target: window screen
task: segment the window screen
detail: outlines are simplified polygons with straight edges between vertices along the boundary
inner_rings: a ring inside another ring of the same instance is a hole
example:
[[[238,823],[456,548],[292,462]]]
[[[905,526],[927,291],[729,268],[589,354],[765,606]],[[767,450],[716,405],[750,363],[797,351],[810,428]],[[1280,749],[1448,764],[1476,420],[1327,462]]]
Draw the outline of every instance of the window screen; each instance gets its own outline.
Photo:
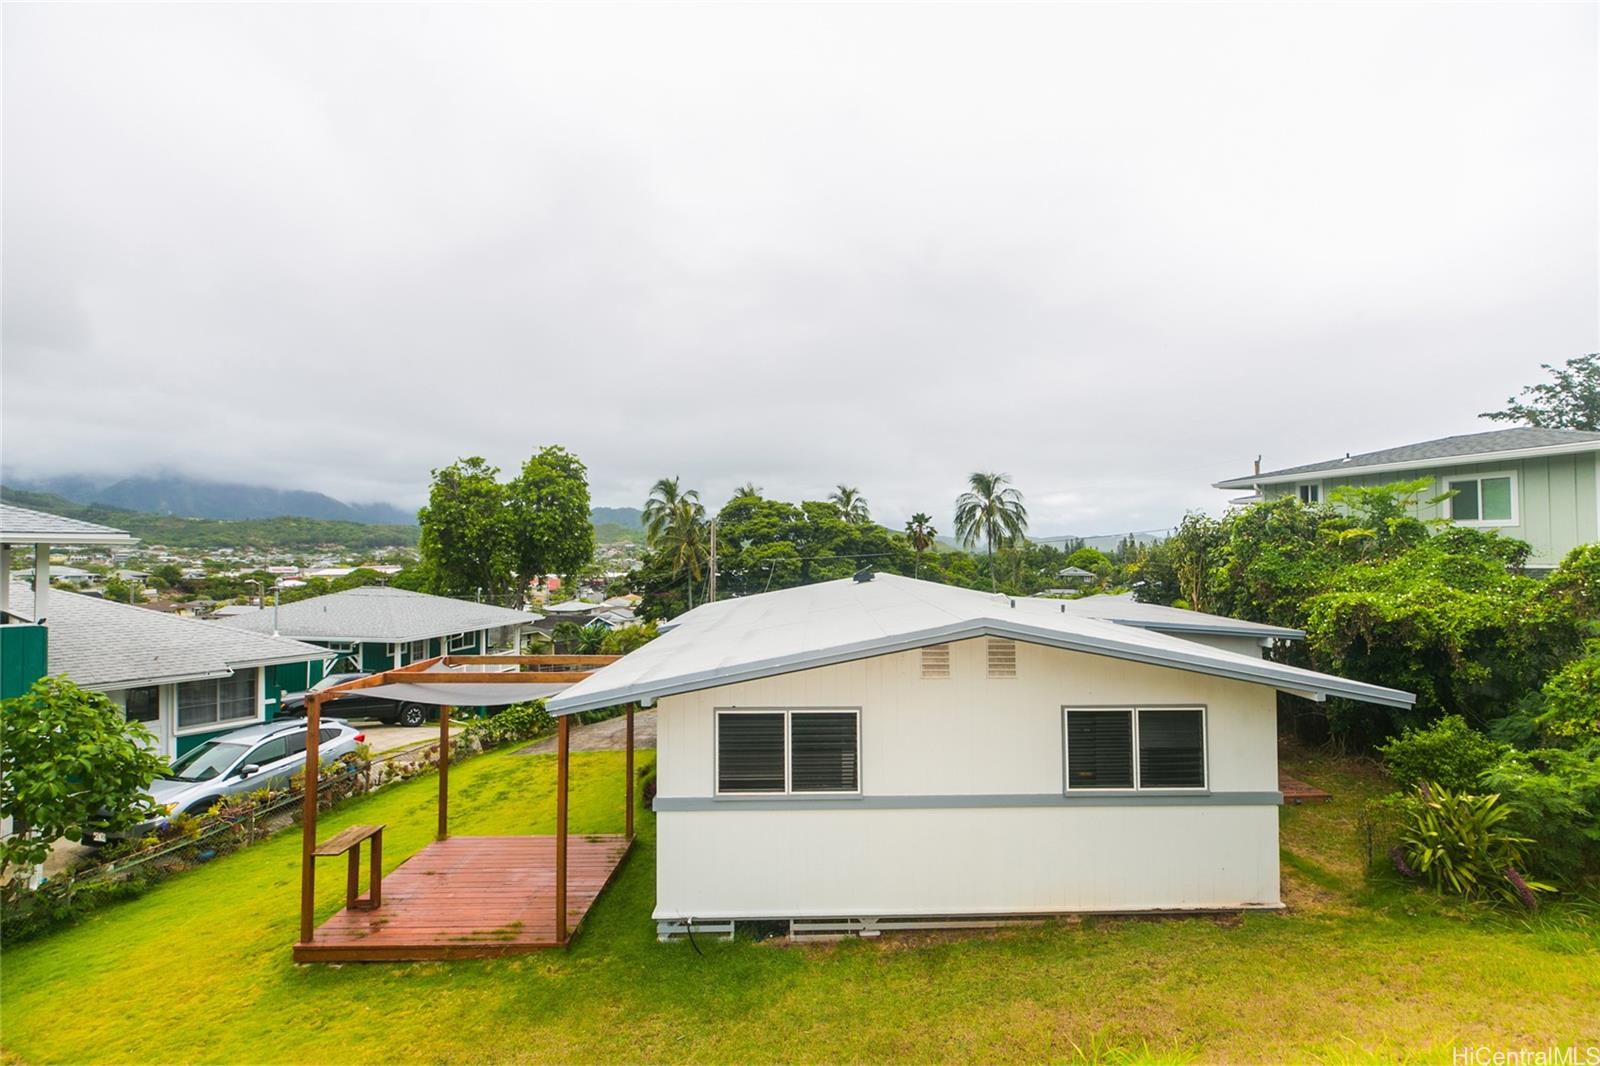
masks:
[[[1133,771],[1132,711],[1128,710],[1068,710],[1066,714],[1068,789],[1133,788]]]
[[[182,683],[177,686],[178,724],[180,728],[216,722],[217,683],[214,679]]]
[[[785,746],[784,742],[785,716],[782,712],[768,713],[718,715],[718,791],[723,792],[783,792],[785,788]]]
[[[220,681],[218,720],[225,721],[256,718],[257,672],[253,669],[240,671]]]
[[[1467,481],[1450,481],[1449,488],[1457,493],[1451,500],[1451,514],[1453,519],[1460,520],[1474,521],[1480,518],[1478,482],[1474,480]]]
[[[1484,478],[1480,484],[1480,511],[1484,520],[1497,521],[1509,521],[1512,517],[1512,504],[1511,481],[1510,477]]]
[[[1143,709],[1139,712],[1139,775],[1141,788],[1203,788],[1205,784],[1203,729],[1203,715],[1199,709]]]
[[[793,792],[852,792],[858,790],[856,713],[852,712],[793,712],[790,716],[790,746],[791,754],[790,787]]]
[[[125,717],[129,720],[149,723],[159,721],[159,688],[152,686],[127,690],[125,694]]]

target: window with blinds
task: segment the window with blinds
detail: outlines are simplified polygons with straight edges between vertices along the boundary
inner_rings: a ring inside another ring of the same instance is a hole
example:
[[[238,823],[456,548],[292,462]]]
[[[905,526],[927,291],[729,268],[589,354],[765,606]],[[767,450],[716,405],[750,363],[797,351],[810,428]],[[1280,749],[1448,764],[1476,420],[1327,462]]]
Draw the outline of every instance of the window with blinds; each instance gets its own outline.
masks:
[[[850,793],[859,792],[859,712],[855,710],[726,712],[717,713],[717,790],[719,794],[767,794]]]
[[[719,793],[741,793],[784,792],[786,788],[785,765],[785,713],[731,713],[718,715],[718,751],[717,774]]]
[[[227,678],[180,683],[177,687],[177,726],[183,728],[258,719],[258,670],[239,670]]]
[[[925,679],[946,679],[950,677],[950,648],[948,644],[926,646],[921,649],[921,676]]]
[[[1066,784],[1068,790],[1204,789],[1207,785],[1205,748],[1204,709],[1197,708],[1065,708]]]
[[[1206,785],[1203,743],[1203,713],[1197,709],[1140,709],[1138,714],[1140,788],[1202,788]]]
[[[1015,678],[1017,674],[1017,654],[1015,641],[990,638],[987,643],[987,676],[992,679],[1003,678]]]
[[[1128,789],[1134,786],[1132,715],[1129,710],[1067,710],[1066,717],[1067,784],[1069,789]]]

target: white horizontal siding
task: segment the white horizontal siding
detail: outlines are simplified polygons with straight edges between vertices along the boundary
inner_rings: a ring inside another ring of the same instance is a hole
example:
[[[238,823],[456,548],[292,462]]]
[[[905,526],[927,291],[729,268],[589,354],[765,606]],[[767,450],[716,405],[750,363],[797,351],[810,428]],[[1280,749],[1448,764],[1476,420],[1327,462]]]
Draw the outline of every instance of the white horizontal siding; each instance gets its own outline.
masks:
[[[950,678],[924,679],[917,650],[663,698],[658,717],[658,795],[667,800],[697,801],[712,809],[662,810],[658,817],[658,919],[1018,913],[1276,906],[1278,901],[1276,806],[1166,802],[1144,795],[1123,806],[939,806],[936,797],[1060,796],[1063,792],[1062,705],[1205,705],[1210,792],[1268,794],[1277,792],[1275,692],[1259,685],[1020,643],[1016,678],[989,680],[984,639],[952,643]],[[714,711],[731,707],[860,707],[862,801],[839,800],[837,809],[799,809],[775,800],[757,808],[714,799]],[[924,797],[934,806],[868,810],[865,802],[890,797]]]
[[[1063,913],[1069,912],[1264,907],[1278,906],[1277,807],[1122,807],[1023,809],[757,812],[750,810],[674,812],[658,815],[658,874],[656,919]]]

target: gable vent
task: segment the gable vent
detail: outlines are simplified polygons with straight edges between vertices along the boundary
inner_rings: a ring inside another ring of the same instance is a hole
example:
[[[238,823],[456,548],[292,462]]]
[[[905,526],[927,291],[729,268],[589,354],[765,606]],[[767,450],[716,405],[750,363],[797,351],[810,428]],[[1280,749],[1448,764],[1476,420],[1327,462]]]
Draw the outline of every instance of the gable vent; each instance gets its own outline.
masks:
[[[1013,641],[990,638],[987,644],[987,676],[992,679],[999,678],[1016,678],[1016,646]]]
[[[945,679],[950,677],[950,649],[948,644],[925,646],[921,650],[921,676],[925,679]]]

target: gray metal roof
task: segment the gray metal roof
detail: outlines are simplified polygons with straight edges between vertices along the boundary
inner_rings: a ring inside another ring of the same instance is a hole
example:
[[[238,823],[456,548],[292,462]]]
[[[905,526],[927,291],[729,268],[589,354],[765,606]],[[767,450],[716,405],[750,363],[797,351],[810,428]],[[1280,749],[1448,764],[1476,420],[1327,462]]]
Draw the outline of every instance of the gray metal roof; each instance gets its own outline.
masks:
[[[49,597],[48,640],[48,673],[66,675],[79,684],[94,690],[225,676],[237,669],[330,657],[329,650],[283,638],[229,630],[215,624],[51,588]],[[10,587],[13,614],[33,618],[33,596],[31,586],[15,580]]]
[[[1128,594],[1106,594],[1050,603],[1064,604],[1066,612],[1083,616],[1160,632],[1247,637],[1252,638],[1298,640],[1304,639],[1305,633],[1301,630],[1258,623],[1162,605],[1141,603]]]
[[[671,630],[642,648],[605,667],[548,702],[551,713],[566,714],[718,686],[986,635],[1251,682],[1319,699],[1332,695],[1403,708],[1415,702],[1409,693],[1272,662],[1129,624],[1104,620],[1067,610],[1070,601],[1017,599],[890,575],[879,575],[867,582],[833,581],[704,605],[679,617]]]
[[[1256,485],[1291,480],[1304,475],[1335,472],[1356,473],[1375,468],[1400,470],[1409,467],[1438,466],[1445,462],[1460,463],[1553,452],[1600,450],[1600,432],[1519,427],[1448,437],[1241,477],[1213,483],[1216,488],[1248,488]]]
[[[17,544],[130,544],[138,540],[123,530],[0,502],[0,543]]]
[[[271,634],[276,623],[278,634],[304,640],[405,642],[505,626],[532,624],[538,616],[505,608],[381,586],[367,586],[284,604],[275,610],[270,605],[258,612],[213,620],[210,624]]]

